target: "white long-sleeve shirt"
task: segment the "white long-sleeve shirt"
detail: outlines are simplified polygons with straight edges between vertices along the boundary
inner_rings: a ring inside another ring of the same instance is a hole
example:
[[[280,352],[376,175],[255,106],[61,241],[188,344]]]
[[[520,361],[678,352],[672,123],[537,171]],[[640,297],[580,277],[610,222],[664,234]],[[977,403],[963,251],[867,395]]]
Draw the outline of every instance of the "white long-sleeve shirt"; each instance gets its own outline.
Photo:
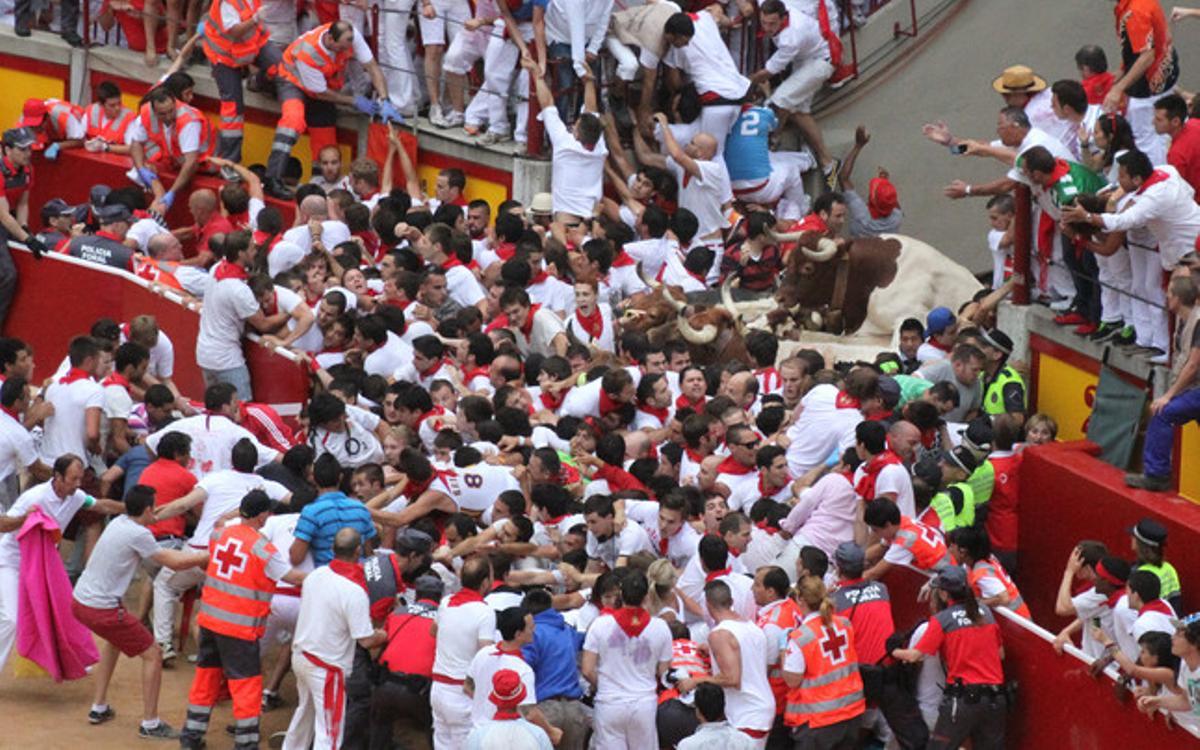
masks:
[[[1100,216],[1107,231],[1125,231],[1144,226],[1153,233],[1158,243],[1162,268],[1172,270],[1184,255],[1196,251],[1196,239],[1200,231],[1200,208],[1194,201],[1194,190],[1179,174],[1173,166],[1165,165],[1157,168],[1141,189],[1130,197],[1129,202],[1120,213],[1105,213]]]
[[[810,59],[830,59],[830,52],[828,44],[822,36],[818,23],[810,17],[802,13],[789,13],[787,24],[773,38],[775,51],[763,67],[773,75],[781,74],[789,64],[800,63]]]
[[[742,75],[732,57],[715,20],[709,12],[696,13],[694,23],[695,33],[687,45],[681,48],[672,47],[662,61],[688,74],[701,96],[711,94],[733,101],[739,100],[746,94],[750,84],[749,79]]]
[[[552,43],[570,44],[572,63],[577,75],[582,76],[586,73],[586,54],[598,54],[607,33],[613,8],[613,0],[550,0],[546,10],[545,23],[547,39]]]

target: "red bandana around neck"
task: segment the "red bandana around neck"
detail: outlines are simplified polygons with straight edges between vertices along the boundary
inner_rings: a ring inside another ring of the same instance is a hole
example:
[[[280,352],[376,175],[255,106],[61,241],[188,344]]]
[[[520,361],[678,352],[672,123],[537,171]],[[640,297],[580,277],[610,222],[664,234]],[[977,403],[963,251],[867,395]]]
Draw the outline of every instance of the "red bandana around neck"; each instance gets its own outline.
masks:
[[[1169,175],[1164,171],[1155,169],[1152,173],[1152,175],[1143,182],[1141,186],[1137,189],[1136,194],[1142,194],[1149,188],[1154,185],[1165,181],[1169,179]]]
[[[233,279],[248,280],[249,276],[245,269],[237,264],[223,260],[218,263],[213,272],[215,280],[219,281],[227,279]]]
[[[850,395],[845,391],[839,391],[835,400],[835,407],[838,409],[857,409],[861,408],[861,400]]]
[[[610,397],[608,393],[601,388],[599,394],[599,415],[603,417],[620,409],[624,405],[617,402]]]
[[[569,389],[567,389],[556,395],[551,392],[546,390],[542,390],[539,395],[540,401],[545,408],[550,411],[556,411],[561,405],[565,396]]]
[[[638,410],[656,418],[665,426],[668,420],[669,414],[669,408],[665,407],[654,407],[647,404],[640,404]]]
[[[702,413],[707,401],[707,397],[702,395],[697,401],[691,401],[684,395],[680,395],[675,402],[676,409],[690,408],[697,413]]]
[[[640,607],[625,606],[611,613],[621,629],[630,638],[638,637],[651,621],[648,611]]]
[[[732,456],[724,459],[717,467],[717,474],[728,474],[742,476],[747,475],[756,471],[756,467],[748,467],[735,460]]]
[[[610,267],[615,268],[635,266],[636,262],[623,248],[613,260]]]
[[[881,471],[888,466],[902,464],[902,459],[889,448],[872,457],[864,466],[864,475],[857,484],[855,491],[860,497],[866,500],[875,499],[876,482]]]
[[[794,481],[793,477],[789,474],[784,484],[779,487],[768,489],[766,482],[766,472],[760,472],[758,483],[759,495],[762,497],[771,497],[778,493],[788,486]]]
[[[595,306],[591,314],[585,316],[578,307],[575,311],[575,318],[580,327],[584,331],[594,340],[599,339],[603,332],[603,317],[599,306]]]
[[[72,367],[59,379],[59,384],[70,384],[77,381],[87,379],[91,379],[91,374],[82,368]]]
[[[707,573],[706,578],[706,583],[727,575],[731,574],[731,567],[728,567]],[[729,552],[733,552],[731,548]]]
[[[524,324],[520,328],[520,330],[527,340],[530,339],[535,317],[538,312],[541,308],[541,304],[533,304],[529,309],[525,319]]]
[[[1092,75],[1082,79],[1081,83],[1086,93],[1088,104],[1093,105],[1100,105],[1111,89],[1114,82],[1114,75],[1110,72],[1105,72]]]
[[[115,371],[109,374],[102,382],[101,385],[106,387],[111,386],[119,386],[129,392],[131,384],[129,380]]]
[[[366,591],[367,585],[364,568],[360,563],[340,560],[336,558],[330,561],[329,566],[330,570],[347,579],[359,585]]]
[[[776,527],[771,526],[767,520],[763,519],[756,523],[756,527],[770,535],[775,535],[779,533],[780,529]]]
[[[462,589],[450,597],[448,604],[449,607],[459,606],[473,602],[484,602],[483,596],[474,590]]]
[[[448,271],[453,268],[463,265],[457,256],[451,256],[441,264],[441,268],[446,271]]]
[[[1168,603],[1161,599],[1157,599],[1153,601],[1145,604],[1138,611],[1139,615],[1149,612],[1157,612],[1172,617],[1176,615]]]

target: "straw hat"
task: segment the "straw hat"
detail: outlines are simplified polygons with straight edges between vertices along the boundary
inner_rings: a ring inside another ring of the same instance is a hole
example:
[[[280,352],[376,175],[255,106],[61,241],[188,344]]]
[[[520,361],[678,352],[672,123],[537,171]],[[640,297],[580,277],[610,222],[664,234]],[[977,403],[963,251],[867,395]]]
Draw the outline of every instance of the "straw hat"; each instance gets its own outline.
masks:
[[[1025,93],[1032,94],[1037,93],[1047,88],[1046,80],[1036,75],[1032,69],[1023,65],[1015,65],[1005,69],[1002,74],[994,80],[992,85],[995,91],[1002,94],[1017,93]]]

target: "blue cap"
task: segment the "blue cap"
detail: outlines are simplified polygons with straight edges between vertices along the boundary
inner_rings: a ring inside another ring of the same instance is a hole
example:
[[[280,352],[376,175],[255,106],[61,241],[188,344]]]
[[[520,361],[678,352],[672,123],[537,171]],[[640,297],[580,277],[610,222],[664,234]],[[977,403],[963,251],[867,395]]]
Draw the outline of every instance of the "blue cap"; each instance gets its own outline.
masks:
[[[931,309],[926,318],[926,336],[932,336],[939,335],[956,322],[956,317],[950,309],[943,306]]]

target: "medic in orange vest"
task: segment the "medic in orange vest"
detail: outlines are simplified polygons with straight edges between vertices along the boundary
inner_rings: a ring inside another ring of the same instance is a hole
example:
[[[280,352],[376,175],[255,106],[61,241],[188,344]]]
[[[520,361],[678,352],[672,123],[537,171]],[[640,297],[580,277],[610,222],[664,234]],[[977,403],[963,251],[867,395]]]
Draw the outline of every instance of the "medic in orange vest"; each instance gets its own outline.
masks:
[[[902,515],[894,501],[887,498],[877,498],[866,503],[864,507],[864,521],[881,542],[868,550],[867,561],[878,560],[862,575],[865,581],[881,579],[894,564],[908,567],[931,576],[937,567],[955,564],[954,559],[947,547],[940,531]]]
[[[213,152],[215,146],[211,124],[205,115],[195,108],[176,99],[162,87],[157,87],[148,94],[136,118],[129,126],[130,155],[139,183],[154,192],[155,200],[149,210],[165,215],[171,206],[177,193],[185,189],[201,166]],[[169,190],[165,189],[160,174],[163,169],[178,167],[178,174]]]
[[[765,566],[756,571],[753,591],[756,603],[759,607],[756,623],[766,633],[771,651],[768,672],[768,680],[776,700],[777,716],[784,714],[788,689],[782,673],[782,654],[783,648],[794,629],[799,626],[803,617],[794,599],[789,598],[790,582],[786,572],[778,566]]]
[[[233,703],[235,749],[246,750],[259,747],[259,719],[262,703],[262,681],[259,641],[263,635],[277,581],[300,586],[306,574],[294,569],[260,530],[271,513],[272,502],[262,490],[252,490],[242,500],[240,506],[241,523],[225,527],[210,540],[210,559],[202,592],[197,623],[199,627],[198,663],[188,698],[186,723],[180,737],[180,746],[186,748],[202,747],[213,707],[221,696],[223,682],[227,682]]]
[[[783,723],[789,727],[808,726],[809,738],[819,747],[853,746],[856,742],[862,715],[866,705],[850,620],[833,614],[833,605],[820,578],[808,575],[797,584],[797,604],[804,620],[790,636],[782,657],[783,677],[789,688]]]
[[[84,146],[89,152],[106,152],[118,154],[128,154],[131,148],[125,143],[126,132],[136,116],[133,111],[123,106],[120,89],[110,81],[105,81],[96,86],[94,102],[83,111],[82,119],[86,139]]]
[[[1000,562],[991,552],[990,538],[984,528],[973,526],[953,530],[949,536],[950,547],[955,557],[966,567],[968,582],[976,598],[989,607],[1005,607],[1021,617],[1032,619],[1031,613],[1021,594]]]
[[[266,191],[274,197],[290,199],[291,191],[283,185],[281,178],[292,148],[302,133],[308,130],[314,163],[323,148],[336,145],[336,105],[354,106],[360,113],[399,123],[404,120],[388,99],[387,83],[365,39],[350,23],[340,20],[316,28],[300,36],[284,52],[280,63],[273,69],[282,115],[277,126],[266,170]],[[341,93],[346,65],[354,58],[367,69],[378,100]]]
[[[235,163],[241,162],[244,125],[243,70],[251,65],[265,71],[280,63],[280,54],[275,46],[268,44],[269,35],[261,21],[262,5],[260,0],[213,0],[210,10],[203,20],[202,49],[213,67],[213,78],[217,85],[221,103],[217,155]]]
[[[37,141],[32,149],[42,151],[47,159],[55,160],[61,149],[81,147],[84,143],[85,132],[82,122],[83,113],[81,108],[71,103],[57,99],[27,99],[24,103],[21,118],[15,126],[29,128],[37,135]]]

